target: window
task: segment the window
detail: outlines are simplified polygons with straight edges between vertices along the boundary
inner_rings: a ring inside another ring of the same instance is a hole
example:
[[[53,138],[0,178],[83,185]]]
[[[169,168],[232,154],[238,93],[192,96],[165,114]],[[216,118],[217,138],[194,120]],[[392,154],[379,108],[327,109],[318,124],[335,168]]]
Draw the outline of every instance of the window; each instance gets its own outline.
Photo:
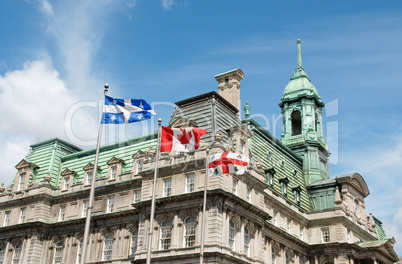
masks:
[[[240,152],[241,154],[245,154],[245,142],[242,140],[240,140]]]
[[[60,205],[59,216],[58,221],[63,221],[65,218],[65,213],[66,205]]]
[[[237,193],[238,180],[234,179],[232,181],[232,193],[236,195]]]
[[[137,203],[141,201],[141,190],[135,190],[134,193],[134,203]]]
[[[291,260],[292,260],[291,256],[288,254],[286,254],[286,264],[291,264]]]
[[[300,192],[299,191],[295,191],[295,201],[299,206],[300,204]]]
[[[142,172],[143,168],[143,160],[138,160],[137,163],[136,172],[137,174]]]
[[[277,255],[276,250],[273,246],[272,249],[272,259],[271,263],[274,264],[276,264],[276,257]]]
[[[292,133],[292,135],[298,135],[302,133],[302,128],[301,115],[300,111],[294,111],[291,115]]]
[[[11,215],[11,211],[5,211],[4,222],[3,221],[3,226],[8,226],[9,224],[10,217]]]
[[[117,175],[117,166],[112,166],[111,169],[110,179],[116,179]]]
[[[347,230],[347,242],[350,243],[351,241],[351,231],[349,230]]]
[[[184,237],[185,247],[190,247],[194,246],[195,242],[196,228],[196,218],[194,217],[189,217],[185,219],[185,232]]]
[[[83,201],[82,212],[82,217],[86,217],[87,215],[88,208],[89,202],[90,201]]]
[[[297,178],[298,176],[298,174],[296,170],[295,169],[293,174],[294,178]]]
[[[304,227],[302,226],[300,226],[300,240],[304,240]]]
[[[281,169],[285,169],[285,161],[282,161],[281,164]]]
[[[64,246],[64,245],[63,241],[59,241],[61,242],[56,243],[55,248],[53,262],[54,264],[57,263],[61,263],[62,259],[63,252]]]
[[[288,183],[285,181],[283,181],[282,184],[282,190],[284,195],[287,196],[288,188]]]
[[[26,207],[22,208],[20,210],[20,217],[19,222],[20,224],[25,222],[26,208]]]
[[[267,158],[270,162],[272,159],[272,153],[273,152],[269,151],[267,153]]]
[[[4,259],[6,251],[6,245],[4,245],[0,247],[0,264],[3,264],[4,263]]]
[[[162,222],[161,227],[160,245],[160,249],[162,250],[166,250],[170,248],[171,242],[172,226],[172,222],[169,220]]]
[[[325,227],[327,228],[323,228],[321,229],[322,237],[322,241],[323,243],[330,242],[330,238],[329,227]]]
[[[86,184],[92,184],[93,172],[87,172],[87,179]]]
[[[187,193],[194,192],[195,176],[194,174],[189,174],[187,175],[186,176],[186,191]]]
[[[274,178],[273,174],[269,173],[268,176],[268,184],[272,186],[273,186],[274,182]]]
[[[108,197],[107,209],[107,213],[109,213],[113,212],[114,208],[115,200],[115,196],[113,195]]]
[[[274,211],[273,220],[273,224],[276,226],[278,226],[278,212],[276,211]]]
[[[290,233],[291,233],[291,220],[288,219],[287,222],[287,232]]]
[[[114,243],[113,235],[114,234],[110,233],[105,235],[103,250],[103,260],[111,260],[112,255],[113,241]]]
[[[67,190],[69,186],[69,182],[70,178],[68,177],[64,177],[63,182],[63,190]]]
[[[132,232],[131,237],[131,256],[134,256],[137,249],[138,237],[138,230],[136,230]]]
[[[13,260],[12,258],[13,262],[11,263],[15,264],[18,264],[21,257],[22,248],[22,244],[20,243],[16,245],[14,249]]]
[[[166,179],[164,179],[163,182],[163,195],[164,197],[168,197],[171,196],[171,187],[172,179],[170,178]]]
[[[82,237],[79,241],[77,252],[77,259],[76,264],[80,264],[81,263],[82,249],[83,242],[83,238]]]
[[[357,217],[358,214],[359,204],[357,199],[355,200],[354,201],[354,212]]]
[[[247,256],[249,256],[250,241],[251,237],[250,229],[246,227],[244,230],[244,251]]]
[[[234,221],[230,220],[229,223],[229,245],[230,249],[234,250],[235,246],[236,227]]]
[[[246,200],[247,202],[251,202],[251,197],[252,191],[251,187],[247,187]]]
[[[19,175],[21,176],[20,177],[18,187],[18,191],[20,191],[24,189],[25,180],[26,178],[26,174],[24,173]]]

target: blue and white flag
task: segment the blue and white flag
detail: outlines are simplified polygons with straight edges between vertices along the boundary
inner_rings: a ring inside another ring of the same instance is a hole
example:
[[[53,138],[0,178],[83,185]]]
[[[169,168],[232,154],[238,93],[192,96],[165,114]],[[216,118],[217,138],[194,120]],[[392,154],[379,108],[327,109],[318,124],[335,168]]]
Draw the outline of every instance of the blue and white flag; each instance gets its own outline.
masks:
[[[119,124],[136,122],[148,119],[152,117],[155,113],[151,107],[145,100],[139,99],[118,99],[107,96],[105,96],[105,103],[103,107],[103,111],[101,123],[104,124]]]

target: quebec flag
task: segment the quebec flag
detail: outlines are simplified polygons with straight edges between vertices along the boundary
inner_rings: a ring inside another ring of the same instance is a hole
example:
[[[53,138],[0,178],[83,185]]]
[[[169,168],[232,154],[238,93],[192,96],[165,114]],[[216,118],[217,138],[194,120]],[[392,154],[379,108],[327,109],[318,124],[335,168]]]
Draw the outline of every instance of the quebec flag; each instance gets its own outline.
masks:
[[[101,123],[104,124],[119,124],[136,122],[148,119],[152,117],[155,113],[151,107],[145,100],[139,99],[119,99],[105,96],[105,102],[103,107],[103,111]]]

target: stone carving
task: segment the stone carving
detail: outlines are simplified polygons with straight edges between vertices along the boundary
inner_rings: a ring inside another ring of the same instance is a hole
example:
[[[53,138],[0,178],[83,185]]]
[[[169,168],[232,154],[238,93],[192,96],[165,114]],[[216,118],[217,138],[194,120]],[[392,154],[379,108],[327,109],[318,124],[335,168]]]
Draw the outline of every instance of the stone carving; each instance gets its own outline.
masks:
[[[48,171],[46,176],[44,176],[44,179],[45,183],[49,183],[51,180],[50,172]]]
[[[0,193],[3,193],[5,191],[4,182],[2,182],[1,185],[0,189]]]

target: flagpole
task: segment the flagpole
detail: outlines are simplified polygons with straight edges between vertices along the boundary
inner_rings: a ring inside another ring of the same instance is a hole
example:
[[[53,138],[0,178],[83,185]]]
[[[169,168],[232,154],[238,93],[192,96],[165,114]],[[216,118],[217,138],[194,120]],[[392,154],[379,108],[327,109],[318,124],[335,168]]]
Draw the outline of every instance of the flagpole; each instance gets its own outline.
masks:
[[[87,210],[86,220],[84,232],[83,245],[82,243],[81,259],[80,264],[85,264],[86,259],[87,247],[89,232],[90,228],[91,216],[93,205],[94,195],[95,191],[95,187],[97,172],[97,168],[99,152],[101,139],[102,129],[103,125],[101,121],[99,127],[97,145],[94,165],[94,169],[92,179],[90,193],[89,202]],[[109,86],[110,85],[106,84],[104,86],[105,90],[104,91],[104,96],[106,96]],[[105,98],[103,101],[104,102]]]
[[[152,197],[151,208],[150,221],[150,225],[148,234],[148,238],[147,255],[146,264],[150,264],[151,262],[151,254],[152,240],[154,225],[155,204],[156,183],[157,177],[158,163],[160,147],[161,128],[161,124],[162,120],[160,117],[158,120],[158,129],[157,146],[155,162],[154,178],[153,182]]]
[[[204,258],[204,243],[205,237],[206,217],[206,207],[207,189],[208,171],[208,167],[209,163],[208,162],[209,148],[207,148],[206,151],[205,165],[206,171],[205,169],[204,188],[203,208],[202,219],[201,239],[200,256],[200,264],[203,264]]]

